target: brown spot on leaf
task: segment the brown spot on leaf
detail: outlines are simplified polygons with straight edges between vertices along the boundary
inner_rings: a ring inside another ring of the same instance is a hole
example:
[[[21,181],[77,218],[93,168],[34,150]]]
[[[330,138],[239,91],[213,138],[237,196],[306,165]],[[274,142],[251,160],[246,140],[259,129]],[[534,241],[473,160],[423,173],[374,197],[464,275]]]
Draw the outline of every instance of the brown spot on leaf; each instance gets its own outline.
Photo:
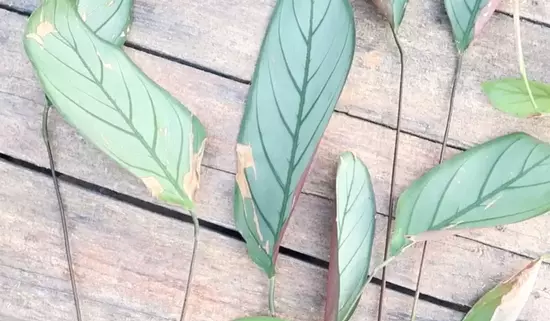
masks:
[[[115,1],[114,0],[110,0],[106,5],[108,7],[112,6],[113,5]]]
[[[255,168],[255,166],[252,149],[251,145],[237,144],[236,150],[237,154],[237,164],[236,181],[242,196],[245,198],[250,198],[251,196],[249,188],[246,177],[246,168]]]
[[[147,187],[151,193],[153,197],[158,198],[158,197],[164,190],[164,189],[160,183],[157,178],[150,176],[152,177],[145,177],[141,178],[143,182]]]
[[[197,153],[194,153],[193,149],[194,139],[192,133],[190,136],[190,171],[184,175],[183,180],[183,188],[185,192],[192,202],[194,201],[196,192],[198,191],[200,184],[200,173],[202,161],[203,156],[205,147],[206,139],[203,140],[201,145]]]
[[[496,309],[490,321],[513,321],[517,320],[535,285],[542,262],[542,257],[529,263],[525,268],[508,280],[499,285],[497,288],[505,288],[510,287],[509,291],[503,295],[500,304]]]

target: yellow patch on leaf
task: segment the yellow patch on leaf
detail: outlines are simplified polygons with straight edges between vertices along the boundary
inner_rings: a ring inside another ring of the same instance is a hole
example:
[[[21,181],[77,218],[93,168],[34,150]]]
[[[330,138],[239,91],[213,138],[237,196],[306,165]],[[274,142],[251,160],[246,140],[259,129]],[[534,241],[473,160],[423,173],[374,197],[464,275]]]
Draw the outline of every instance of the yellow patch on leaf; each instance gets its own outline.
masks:
[[[54,25],[47,21],[42,21],[37,27],[36,34],[42,38],[55,31],[55,29]]]
[[[196,192],[198,191],[200,184],[200,173],[202,161],[203,156],[205,147],[206,139],[203,141],[199,150],[197,153],[193,153],[193,143],[194,141],[192,133],[190,136],[190,171],[184,175],[183,180],[183,188],[185,192],[191,201],[194,201]]]
[[[510,291],[503,296],[500,304],[495,311],[492,317],[491,321],[513,321],[517,320],[523,308],[527,302],[535,285],[540,268],[542,264],[542,259],[540,258],[530,262],[526,267],[500,286],[512,285]]]
[[[44,45],[44,40],[43,42],[44,37],[51,33],[55,32],[55,27],[50,22],[46,21],[42,21],[37,27],[36,32],[34,33],[27,34],[26,37],[34,40],[42,46]]]
[[[236,181],[242,196],[245,198],[251,198],[250,192],[246,177],[246,168],[253,168],[255,171],[255,164],[253,156],[252,147],[249,145],[237,144],[236,150],[237,156],[237,164]]]
[[[151,176],[149,177],[142,177],[141,179],[143,182],[147,187],[151,193],[153,197],[158,198],[160,194],[164,191],[164,189],[160,183],[157,178]]]

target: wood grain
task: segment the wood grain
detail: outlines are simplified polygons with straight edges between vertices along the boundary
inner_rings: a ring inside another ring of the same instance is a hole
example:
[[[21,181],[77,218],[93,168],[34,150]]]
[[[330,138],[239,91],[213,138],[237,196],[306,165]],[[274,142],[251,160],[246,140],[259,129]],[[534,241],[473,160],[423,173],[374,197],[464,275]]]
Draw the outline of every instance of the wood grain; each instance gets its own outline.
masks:
[[[192,225],[165,218],[143,210],[75,187],[64,185],[63,190],[69,221],[77,281],[82,300],[83,320],[104,321],[155,321],[174,320],[179,314],[192,243]],[[47,320],[74,320],[74,310],[63,248],[59,216],[55,199],[48,178],[0,161],[0,174],[6,187],[0,190],[0,226],[3,232],[0,236],[0,317],[4,320],[42,321]],[[188,320],[229,320],[246,315],[261,314],[267,310],[265,298],[266,279],[248,259],[242,243],[209,231],[203,231],[201,245]],[[297,321],[319,320],[323,311],[326,270],[284,256],[280,259],[278,286],[278,310],[282,317]],[[388,320],[404,320],[408,315],[410,297],[390,290],[388,294]],[[461,314],[422,301],[419,319],[427,321],[460,320]],[[377,287],[372,285],[365,294],[354,320],[371,319],[375,314]]]
[[[233,146],[241,107],[247,87],[186,67],[133,51],[129,52],[145,71],[194,110],[205,123],[211,137],[206,153],[203,183],[199,198],[198,213],[202,218],[233,229],[232,214],[233,172],[234,166]],[[374,178],[380,212],[387,213],[387,197],[393,135],[391,130],[342,115],[335,115],[322,144],[303,196],[283,245],[323,259],[328,258],[327,237],[333,214],[333,204],[326,198],[331,198],[335,164],[338,154],[347,149],[354,150],[368,165]],[[42,166],[48,166],[40,135],[41,92],[33,78],[31,69],[14,40],[6,42],[2,53],[10,63],[3,64],[0,99],[4,108],[0,109],[0,122],[5,130],[0,137],[0,151]],[[464,304],[470,304],[482,293],[480,288],[460,286],[464,280],[483,280],[488,286],[511,271],[507,263],[512,257],[521,262],[525,260],[506,252],[463,239],[452,239],[433,250],[440,258],[446,267],[453,266],[457,274],[433,272],[442,279],[424,284],[423,292],[433,296]],[[140,198],[151,200],[140,183],[86,143],[69,127],[55,117],[55,144],[58,169],[67,174]],[[407,135],[403,139],[402,154],[408,155],[400,165],[400,186],[403,186],[432,165],[438,152],[438,145]],[[391,282],[413,288],[415,275],[412,268],[417,260],[417,253],[411,252],[392,269]],[[495,242],[505,243],[503,247],[525,253],[522,236],[511,242],[506,231],[491,230]],[[12,14],[5,14],[7,23],[2,32],[8,35],[5,39],[19,39],[16,35],[21,29],[25,19]],[[478,275],[468,269],[473,259],[493,273]],[[544,242],[537,242],[536,236],[529,235],[531,245],[539,246],[530,249],[530,254],[544,248]],[[440,288],[440,283],[457,282],[456,287]],[[383,245],[380,235],[376,247],[379,258]],[[513,236],[531,232],[529,224]],[[461,248],[469,247],[477,250],[465,253]],[[478,234],[475,239],[484,241],[484,234]],[[380,224],[379,235],[383,233],[385,226]],[[488,254],[473,257],[471,252]],[[447,255],[447,246],[451,246],[451,254]],[[548,224],[547,219],[536,223]]]
[[[274,0],[226,1],[222,4],[214,0],[200,1],[136,1],[135,20],[129,40],[136,44],[148,48],[243,79],[250,79],[264,32]],[[400,34],[406,54],[406,81],[403,125],[406,130],[427,138],[441,140],[444,130],[455,55],[447,19],[440,0],[410,1]],[[517,62],[514,43],[512,18],[503,14],[497,14],[465,57],[464,72],[459,88],[450,140],[453,145],[467,147],[511,131],[524,130],[545,139],[550,139],[550,135],[546,129],[550,124],[549,118],[519,120],[493,109],[479,87],[482,81],[518,75]],[[355,0],[354,4],[358,30],[356,55],[352,71],[338,109],[345,113],[390,126],[395,125],[398,59],[389,30],[370,2]],[[535,80],[550,81],[548,62],[543,58],[550,49],[550,28],[529,22],[523,22],[524,52],[530,77]],[[546,1],[523,0],[523,7],[527,17],[541,17],[543,23],[550,23],[550,3]],[[16,6],[32,11],[34,1],[24,1]],[[502,9],[509,13],[510,1],[503,1]]]
[[[152,77],[193,109],[206,124],[211,136],[205,160],[206,166],[201,195],[199,216],[225,226],[232,227],[231,208],[233,181],[231,174],[234,168],[233,146],[241,107],[248,87],[134,51],[129,51],[133,57]],[[374,175],[380,212],[387,213],[387,196],[393,137],[391,130],[342,115],[334,115],[306,187],[306,194],[302,199],[285,242],[286,246],[326,259],[326,237],[332,215],[332,204],[327,200],[316,196],[331,198],[336,156],[342,151],[348,149],[354,150],[365,160]],[[0,122],[6,131],[0,137],[0,151],[43,166],[47,165],[39,132],[41,105],[42,94],[32,76],[32,72],[17,43],[25,19],[4,12],[6,24],[0,33],[0,39],[5,39],[1,50],[6,58],[0,65],[2,79],[0,99],[6,107],[0,110]],[[482,280],[488,287],[511,272],[508,261],[523,262],[520,258],[505,252],[462,239],[449,241],[438,247],[434,245],[433,252],[446,268],[459,274],[450,275],[435,268],[428,275],[441,276],[439,280],[426,283],[423,288],[425,293],[459,303],[470,304],[483,292],[478,288],[460,286],[466,281]],[[66,173],[118,191],[149,200],[141,184],[87,144],[72,129],[55,119],[56,143],[59,169]],[[411,136],[405,136],[401,151],[406,157],[400,163],[400,188],[433,164],[438,150],[437,145]],[[536,254],[546,250],[539,232],[533,235],[531,224],[527,224],[514,232],[514,226],[502,232],[495,229],[475,235],[476,240],[484,241],[487,233],[492,243],[521,253]],[[409,256],[403,258],[392,272],[391,281],[412,288],[414,279],[413,269],[416,253],[412,252]],[[468,270],[472,260],[487,268],[479,275]],[[530,249],[523,248],[525,232],[529,241]],[[442,256],[455,241],[460,245],[451,248],[451,254]],[[440,284],[447,284],[455,281],[455,287],[441,288]],[[541,220],[537,224],[544,227],[548,220]],[[379,240],[376,250],[380,253],[382,246]],[[472,253],[488,253],[481,256],[473,256]],[[539,290],[545,294],[544,283]],[[536,313],[531,307],[526,313]],[[461,248],[475,249],[462,252]],[[382,224],[380,233],[386,228]],[[510,235],[519,237],[511,240]]]
[[[235,167],[234,144],[247,86],[141,53],[129,49],[133,58],[154,80],[167,89],[194,111],[205,124],[210,136],[204,162],[207,167],[233,173]],[[40,133],[43,94],[34,79],[30,64],[24,56],[18,40],[23,29],[24,19],[16,15],[3,12],[5,26],[2,30],[0,39],[5,39],[0,52],[6,59],[0,61],[0,93],[3,107],[0,111],[1,123],[5,129],[0,138],[0,151],[42,166],[48,165]],[[388,196],[393,146],[393,132],[388,129],[342,115],[336,114],[331,121],[320,148],[305,188],[306,193],[332,199],[337,156],[345,150],[355,151],[367,164],[373,176],[379,212],[386,214],[388,210]],[[65,173],[129,195],[150,200],[141,183],[114,164],[106,157],[90,146],[68,126],[54,116],[54,144],[59,169]],[[398,191],[402,189],[435,163],[439,149],[438,145],[404,134],[399,162]],[[517,252],[531,255],[544,252],[545,236],[539,246],[523,248],[522,234],[528,238],[527,244],[532,245],[541,234],[527,222],[520,229],[511,228],[518,242],[509,242],[501,231],[493,233],[488,243],[484,236],[485,232],[476,234],[481,241]],[[229,209],[231,203],[232,183],[228,182],[223,185],[206,177],[203,184],[203,199],[216,190],[227,190],[219,202]],[[231,220],[205,209],[205,216],[217,223],[232,226]],[[536,223],[547,222],[548,218],[542,218]],[[219,208],[218,203],[213,203],[213,208]],[[210,204],[202,202],[207,209]]]

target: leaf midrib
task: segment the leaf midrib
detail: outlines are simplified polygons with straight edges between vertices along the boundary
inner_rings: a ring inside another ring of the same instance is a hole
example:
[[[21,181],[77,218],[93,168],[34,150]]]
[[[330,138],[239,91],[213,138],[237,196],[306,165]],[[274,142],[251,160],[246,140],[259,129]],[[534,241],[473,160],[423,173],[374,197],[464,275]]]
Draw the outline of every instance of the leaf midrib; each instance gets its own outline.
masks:
[[[294,131],[294,135],[292,143],[291,156],[289,162],[289,171],[287,172],[287,176],[285,184],[283,201],[279,214],[285,214],[290,197],[295,191],[288,192],[290,189],[294,172],[294,164],[296,160],[296,156],[301,127],[303,123],[302,121],[302,117],[308,85],[309,72],[311,56],[313,31],[314,0],[310,0],[310,10],[308,34],[306,41],[306,50],[305,69],[303,75],[301,91],[299,91],[300,95],[299,107],[297,115],[297,119]],[[279,220],[277,230],[281,230],[286,219],[286,218]],[[285,50],[282,47],[281,50]]]
[[[77,43],[72,32],[70,20],[67,25],[74,47],[70,44],[68,39],[66,39],[62,36],[68,43],[67,43],[73,50],[77,56],[92,78],[93,82],[98,86],[109,101],[116,109],[119,114],[134,133],[134,137],[137,138],[153,159],[158,165],[164,173],[165,177],[173,186],[183,200],[187,198],[177,182],[168,170],[160,160],[156,154],[148,145],[144,138],[130,120],[126,116],[119,107],[115,100],[112,97],[106,90],[102,82],[99,81],[79,52]],[[89,40],[96,51],[95,45],[92,39]],[[104,67],[102,63],[99,63],[102,72]],[[129,102],[131,109],[131,99]],[[85,28],[90,29],[86,25]],[[126,89],[128,92],[128,88],[126,85]],[[148,92],[147,88],[143,88]],[[151,106],[154,110],[154,105]],[[179,115],[177,115],[178,119]]]
[[[451,5],[453,13],[457,22],[457,26],[460,28],[463,33],[463,37],[460,42],[461,48],[465,48],[464,51],[467,47],[466,43],[471,41],[470,37],[474,38],[472,34],[474,27],[474,21],[477,16],[477,12],[483,0],[477,0],[474,6],[473,13],[470,9],[466,1],[468,0],[464,0],[469,12],[470,12],[470,17],[466,26],[467,31],[463,29],[457,17],[455,8],[453,0],[450,0]],[[463,50],[461,49],[458,51],[462,52]]]
[[[499,193],[506,190],[508,187],[526,175],[531,171],[537,167],[546,160],[550,159],[550,155],[546,156],[537,162],[527,170],[520,173],[514,178],[510,180],[493,191],[485,196],[477,199],[477,200],[462,210],[459,211],[447,219],[429,229],[430,230],[437,230],[441,229],[445,227],[456,219],[462,216],[471,210],[477,207],[481,204],[490,199]]]

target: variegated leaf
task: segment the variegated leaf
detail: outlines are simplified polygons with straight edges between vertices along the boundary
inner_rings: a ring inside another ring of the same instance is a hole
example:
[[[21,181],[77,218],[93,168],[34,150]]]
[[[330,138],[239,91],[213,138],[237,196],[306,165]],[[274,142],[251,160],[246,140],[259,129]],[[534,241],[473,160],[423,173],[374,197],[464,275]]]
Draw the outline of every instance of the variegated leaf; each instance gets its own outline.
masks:
[[[346,80],[354,54],[355,34],[354,16],[348,0],[320,0],[314,1],[278,0],[265,37],[252,81],[238,139],[237,153],[238,163],[234,209],[236,226],[246,241],[250,257],[271,277],[275,274],[275,264],[279,249],[279,245],[291,212],[295,205],[317,146],[326,127]]]

